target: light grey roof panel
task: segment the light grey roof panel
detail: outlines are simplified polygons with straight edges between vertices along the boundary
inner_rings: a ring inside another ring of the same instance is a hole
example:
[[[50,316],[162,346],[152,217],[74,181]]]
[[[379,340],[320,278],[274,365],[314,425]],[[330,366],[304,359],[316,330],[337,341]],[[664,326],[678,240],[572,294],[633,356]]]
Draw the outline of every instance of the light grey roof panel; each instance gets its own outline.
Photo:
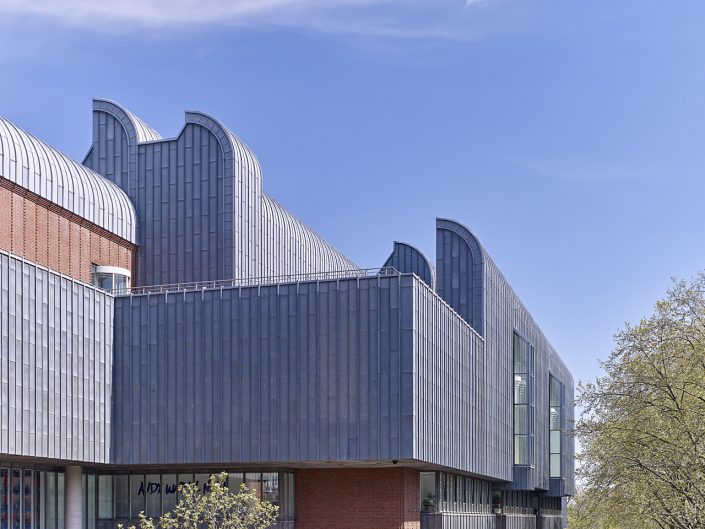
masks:
[[[135,242],[135,210],[127,195],[116,185],[26,132],[0,116],[0,175],[40,196],[130,242]]]
[[[354,270],[360,268],[329,243],[321,236],[267,194],[262,192],[263,231],[262,258],[262,275],[278,275],[335,270]]]

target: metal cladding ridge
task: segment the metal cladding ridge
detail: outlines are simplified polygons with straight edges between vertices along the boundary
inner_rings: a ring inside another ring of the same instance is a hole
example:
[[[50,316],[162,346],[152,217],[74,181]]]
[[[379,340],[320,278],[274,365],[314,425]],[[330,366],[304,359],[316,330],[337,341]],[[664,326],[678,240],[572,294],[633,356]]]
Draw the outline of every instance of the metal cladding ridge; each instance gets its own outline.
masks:
[[[66,156],[18,127],[4,118],[0,117],[0,175],[42,197],[132,243],[136,241],[135,231],[136,219],[135,209],[124,191],[112,182]]]

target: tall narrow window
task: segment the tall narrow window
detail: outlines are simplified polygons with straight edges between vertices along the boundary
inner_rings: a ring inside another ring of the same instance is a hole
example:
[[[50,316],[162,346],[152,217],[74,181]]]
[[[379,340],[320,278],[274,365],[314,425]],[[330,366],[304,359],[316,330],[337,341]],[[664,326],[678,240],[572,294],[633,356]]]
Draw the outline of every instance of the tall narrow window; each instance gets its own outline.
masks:
[[[514,361],[514,465],[526,465],[530,464],[529,456],[530,450],[531,403],[531,375],[532,357],[530,344],[515,332],[513,345]]]
[[[549,477],[561,477],[562,435],[561,423],[562,417],[562,394],[563,390],[561,382],[551,375],[549,378],[549,460],[550,462]]]

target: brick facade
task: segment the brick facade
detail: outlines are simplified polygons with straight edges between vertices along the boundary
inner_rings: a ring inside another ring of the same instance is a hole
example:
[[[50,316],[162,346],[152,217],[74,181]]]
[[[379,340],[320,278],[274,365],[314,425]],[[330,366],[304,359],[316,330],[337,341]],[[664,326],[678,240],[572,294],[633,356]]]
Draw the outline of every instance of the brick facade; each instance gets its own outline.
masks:
[[[296,472],[296,529],[420,529],[419,489],[419,471],[407,468],[372,468],[356,469],[301,469]]]
[[[92,281],[92,264],[119,266],[132,271],[135,245],[109,232],[15,184],[0,176],[0,248],[63,274],[88,283]]]

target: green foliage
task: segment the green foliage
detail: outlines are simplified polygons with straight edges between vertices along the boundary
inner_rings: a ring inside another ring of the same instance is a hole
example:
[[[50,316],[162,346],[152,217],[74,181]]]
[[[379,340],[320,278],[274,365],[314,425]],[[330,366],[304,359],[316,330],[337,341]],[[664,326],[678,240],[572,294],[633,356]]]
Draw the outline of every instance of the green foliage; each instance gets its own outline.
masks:
[[[602,366],[606,374],[594,382],[579,386],[579,403],[583,408],[583,414],[575,429],[582,446],[579,473],[583,488],[570,509],[574,528],[586,527],[658,529],[693,529],[705,527],[705,275],[700,274],[693,282],[676,282],[664,299],[656,304],[654,314],[635,325],[628,325],[616,335],[616,348]]]
[[[165,514],[156,522],[140,513],[140,529],[267,529],[275,520],[279,508],[269,502],[259,500],[254,491],[248,490],[243,483],[237,493],[231,492],[226,485],[227,473],[210,476],[208,491],[202,494],[197,484],[193,483],[179,485],[180,501],[172,511]],[[117,529],[123,529],[121,523]],[[135,529],[134,525],[128,529]]]

